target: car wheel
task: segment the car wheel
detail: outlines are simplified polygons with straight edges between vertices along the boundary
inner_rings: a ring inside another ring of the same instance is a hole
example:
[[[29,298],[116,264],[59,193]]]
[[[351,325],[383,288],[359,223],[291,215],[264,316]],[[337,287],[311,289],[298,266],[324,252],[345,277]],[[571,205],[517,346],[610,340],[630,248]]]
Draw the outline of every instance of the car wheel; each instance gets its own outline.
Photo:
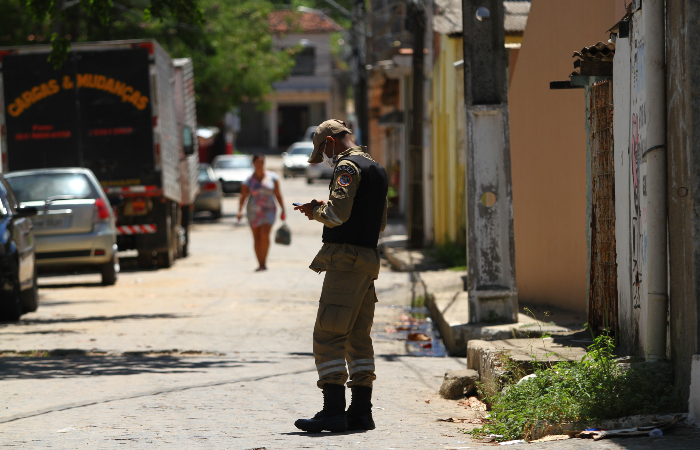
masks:
[[[120,270],[120,266],[117,254],[115,254],[112,261],[103,265],[101,268],[102,280],[102,285],[107,286],[111,286],[115,284],[118,278],[118,274]]]
[[[3,295],[0,299],[0,320],[5,321],[15,322],[19,320],[22,312],[19,281],[15,279],[15,285],[12,292]]]
[[[22,313],[35,312],[38,308],[39,303],[38,294],[38,276],[36,267],[35,266],[33,277],[33,283],[31,288],[26,290],[22,291],[20,295],[21,301],[21,307]]]
[[[213,218],[217,220],[222,218],[222,211],[219,209],[220,210],[212,211],[212,214]]]
[[[287,179],[288,177],[289,179],[290,175],[287,171],[283,171],[283,178]]]
[[[306,180],[307,184],[313,184],[313,181],[315,181],[311,178],[307,178]]]

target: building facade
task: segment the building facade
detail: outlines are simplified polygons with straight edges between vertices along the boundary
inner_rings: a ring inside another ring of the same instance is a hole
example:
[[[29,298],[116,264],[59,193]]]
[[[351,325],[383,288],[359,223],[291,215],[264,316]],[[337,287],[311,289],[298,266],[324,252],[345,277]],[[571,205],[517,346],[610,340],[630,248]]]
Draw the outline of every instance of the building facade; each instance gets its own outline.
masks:
[[[268,96],[264,105],[247,103],[240,108],[241,130],[237,136],[237,148],[248,152],[257,151],[276,153],[284,151],[289,145],[302,139],[307,128],[319,124],[329,118],[346,119],[346,104],[348,80],[347,71],[338,66],[332,51],[333,47],[343,48],[344,30],[320,10],[301,7],[297,10],[274,10],[268,18],[270,30],[274,37],[274,44],[277,49],[295,51],[295,64],[286,80],[273,84],[274,92]]]

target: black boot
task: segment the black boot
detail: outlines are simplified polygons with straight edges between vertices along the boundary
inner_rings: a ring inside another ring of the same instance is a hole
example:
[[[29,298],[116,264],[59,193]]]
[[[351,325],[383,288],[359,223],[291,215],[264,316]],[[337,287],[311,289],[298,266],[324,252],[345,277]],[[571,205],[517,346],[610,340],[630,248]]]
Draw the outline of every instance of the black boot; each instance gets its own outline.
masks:
[[[345,415],[345,386],[336,384],[325,384],[323,387],[324,405],[322,410],[310,419],[300,419],[295,422],[295,426],[304,431],[316,433],[323,431],[339,432],[343,432],[347,430],[347,421]]]
[[[362,386],[351,386],[352,398],[351,404],[346,413],[348,426],[348,431],[363,430],[371,430],[375,429],[375,424],[373,420],[371,408],[372,408],[371,398],[372,392],[372,387]]]

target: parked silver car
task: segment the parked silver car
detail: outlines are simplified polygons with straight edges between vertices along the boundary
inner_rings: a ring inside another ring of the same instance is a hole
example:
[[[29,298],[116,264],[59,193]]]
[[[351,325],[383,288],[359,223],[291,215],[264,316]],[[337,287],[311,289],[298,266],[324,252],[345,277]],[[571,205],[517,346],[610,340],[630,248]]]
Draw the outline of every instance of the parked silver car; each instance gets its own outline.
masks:
[[[309,126],[304,133],[303,141],[313,141],[313,137],[317,128],[317,126]]]
[[[330,168],[326,164],[322,163],[312,163],[307,166],[305,171],[306,179],[308,184],[312,184],[315,180],[326,179],[330,180],[333,176],[334,169]]]
[[[308,159],[313,150],[313,142],[309,141],[303,141],[292,144],[282,155],[283,161],[283,174],[284,178],[292,177],[298,175],[305,175],[308,164],[309,166]]]
[[[211,213],[216,220],[222,217],[222,200],[223,194],[221,184],[217,178],[212,168],[209,164],[200,164],[198,176],[200,188],[200,193],[194,203],[194,212],[200,212],[207,211]]]
[[[84,269],[98,269],[102,275],[102,284],[111,286],[116,282],[119,270],[119,263],[117,252],[115,218],[109,201],[92,171],[82,168],[62,168],[60,169],[43,169],[13,172],[5,176],[23,207],[36,207],[39,213],[33,221],[36,244],[37,267],[42,271],[72,271]]]
[[[251,175],[254,170],[250,156],[246,155],[219,155],[213,159],[212,165],[217,179],[221,180],[222,188],[224,193],[231,193],[240,192],[243,181]]]

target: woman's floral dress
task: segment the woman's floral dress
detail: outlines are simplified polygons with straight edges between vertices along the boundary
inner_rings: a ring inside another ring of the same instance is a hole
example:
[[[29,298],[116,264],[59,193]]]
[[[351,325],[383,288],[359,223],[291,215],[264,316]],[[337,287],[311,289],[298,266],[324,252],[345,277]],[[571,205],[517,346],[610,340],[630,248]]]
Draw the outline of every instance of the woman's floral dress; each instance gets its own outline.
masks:
[[[253,175],[248,177],[243,184],[248,187],[249,195],[247,206],[247,215],[249,223],[252,228],[256,228],[266,224],[272,225],[275,222],[276,208],[274,197],[274,192],[275,184],[278,179],[277,175],[271,171],[265,171],[264,179],[259,180]]]

